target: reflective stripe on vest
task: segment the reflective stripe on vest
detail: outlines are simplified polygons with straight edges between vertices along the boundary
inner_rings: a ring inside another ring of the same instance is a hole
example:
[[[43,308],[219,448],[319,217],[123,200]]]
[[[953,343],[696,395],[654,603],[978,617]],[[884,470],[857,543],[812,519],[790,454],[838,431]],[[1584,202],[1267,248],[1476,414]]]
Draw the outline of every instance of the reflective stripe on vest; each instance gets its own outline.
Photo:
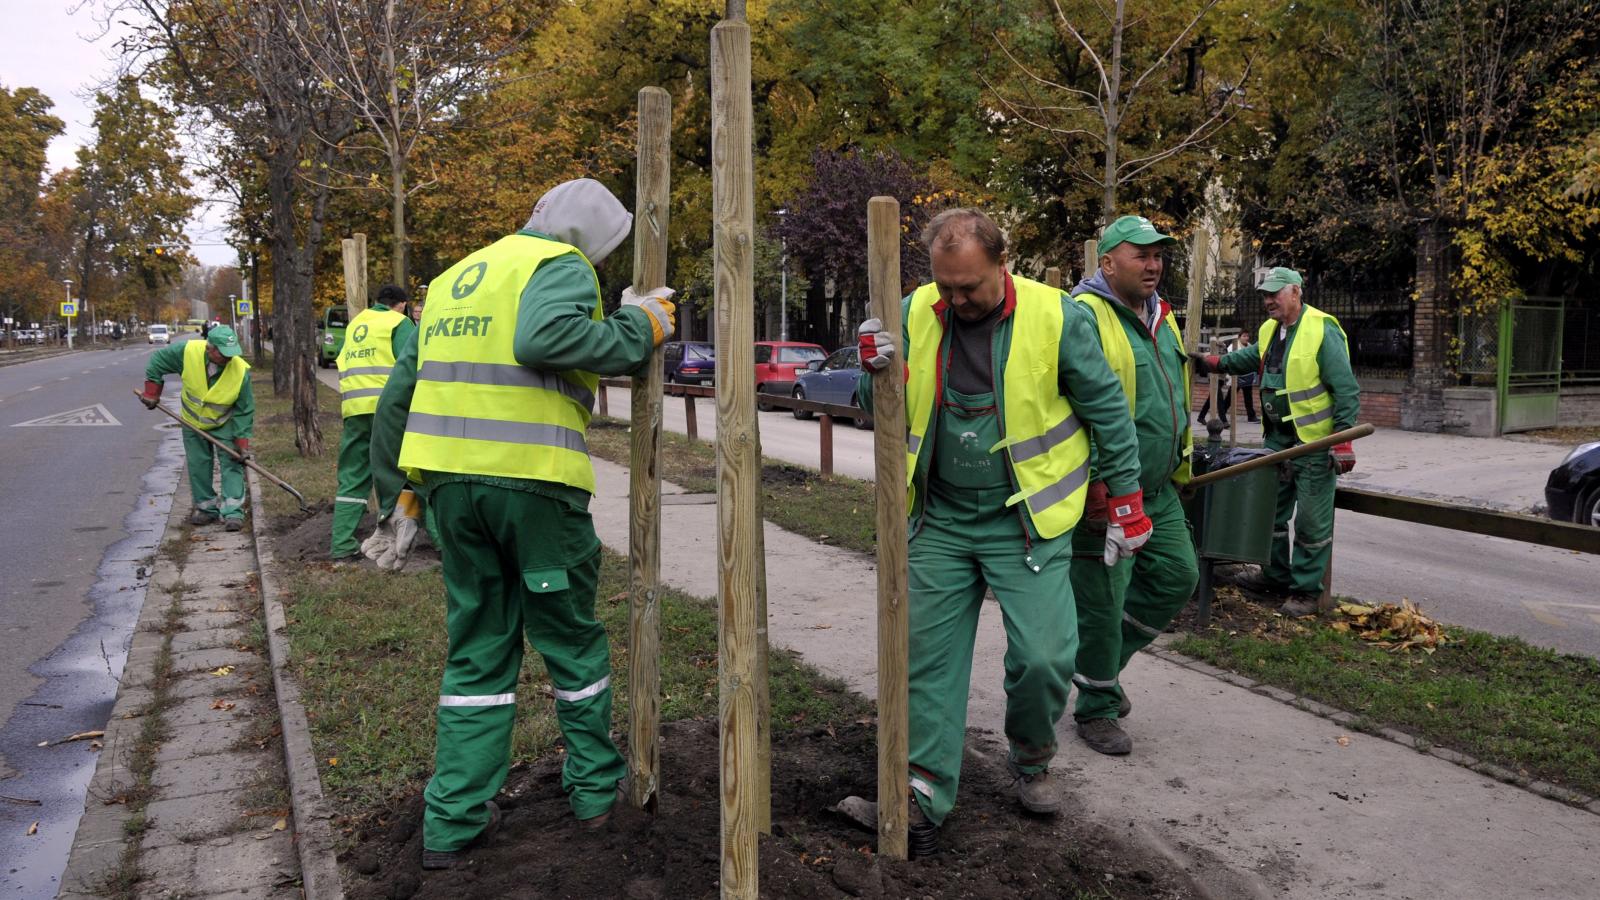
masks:
[[[1136,401],[1136,365],[1131,343],[1117,313],[1106,299],[1090,292],[1077,294],[1074,299],[1086,304],[1095,314],[1102,348],[1109,366],[1121,383],[1129,404],[1130,412],[1137,416]],[[1180,418],[1184,424],[1181,458],[1177,467],[1170,477],[1178,485],[1186,484],[1192,477],[1193,434],[1186,408]],[[1186,401],[1192,396],[1190,369],[1185,364],[1182,368],[1184,387],[1183,395]],[[1176,338],[1181,349],[1184,345],[1182,335],[1174,319],[1169,313],[1164,320]]]
[[[393,331],[405,320],[405,316],[393,310],[378,310],[369,308],[358,314],[346,328],[346,340],[337,359],[341,397],[341,415],[345,417],[375,413],[378,401],[395,362],[393,346]]]
[[[1302,442],[1311,442],[1333,433],[1334,401],[1321,377],[1318,355],[1326,334],[1326,323],[1331,322],[1338,330],[1348,349],[1348,340],[1336,318],[1313,307],[1304,305],[1286,356],[1284,369],[1285,385],[1282,391],[1288,401],[1289,409],[1288,421],[1293,423],[1297,435]],[[1258,333],[1258,347],[1271,348],[1278,326],[1277,320],[1268,318],[1261,326]],[[1264,349],[1261,355],[1264,361],[1267,355]]]
[[[230,358],[215,383],[207,386],[207,342],[202,339],[190,341],[185,347],[183,357],[181,403],[183,420],[203,430],[214,430],[229,421],[250,366],[241,356]]]
[[[1064,320],[1060,290],[1013,275],[1017,303],[1013,312],[1010,342],[1000,385],[1002,439],[992,450],[1006,449],[1019,491],[1008,500],[1007,506],[1024,501],[1035,530],[1046,540],[1068,532],[1081,516],[1088,478],[1089,440],[1067,400],[1059,394],[1059,343]],[[940,300],[936,285],[928,284],[912,294],[907,318],[909,375],[906,401],[911,432],[908,442],[908,505],[915,501],[914,477],[919,457],[933,423],[938,378],[936,373],[945,328],[933,307]]]
[[[599,376],[581,371],[548,372],[529,369],[516,362],[513,343],[522,292],[541,264],[570,254],[585,259],[574,246],[527,235],[512,235],[459,261],[431,283],[418,338],[418,377],[400,453],[400,465],[412,481],[419,481],[424,470],[551,481],[594,492],[594,476],[584,440]],[[595,279],[594,321],[602,318],[599,284]]]

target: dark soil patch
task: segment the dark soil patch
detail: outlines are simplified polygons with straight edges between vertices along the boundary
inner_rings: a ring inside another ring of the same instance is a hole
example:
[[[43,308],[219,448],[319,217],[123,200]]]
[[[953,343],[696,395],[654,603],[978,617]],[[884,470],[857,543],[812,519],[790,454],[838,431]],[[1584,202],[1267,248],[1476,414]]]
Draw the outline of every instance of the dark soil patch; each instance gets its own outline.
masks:
[[[1278,603],[1248,596],[1230,583],[1234,572],[1253,571],[1253,567],[1228,567],[1219,569],[1210,612],[1210,627],[1227,632],[1252,633],[1269,623],[1291,621],[1276,611]],[[1168,630],[1188,633],[1196,631],[1196,620],[1198,612],[1198,600],[1191,600],[1180,612]]]
[[[960,804],[941,833],[941,854],[914,862],[880,859],[874,854],[875,838],[826,809],[848,794],[875,795],[875,726],[858,725],[794,733],[774,741],[773,829],[760,843],[761,896],[771,898],[913,897],[966,898],[1181,898],[1195,895],[1185,878],[1068,813],[1056,819],[1027,818],[1018,811],[1004,765],[968,756]],[[663,769],[669,788],[655,817],[620,803],[606,827],[594,834],[577,830],[560,787],[559,755],[513,772],[498,801],[506,812],[502,829],[455,869],[436,873],[420,870],[422,798],[417,794],[367,819],[357,831],[358,843],[342,857],[350,900],[390,898],[671,898],[716,898],[719,873],[718,737],[714,721],[694,720],[664,725]]]
[[[282,561],[309,562],[327,562],[329,555],[334,504],[329,501],[316,501],[311,504],[311,511],[270,517],[268,528],[274,555]],[[420,566],[438,564],[440,557],[424,529],[418,536],[407,562],[406,571],[411,571]],[[371,535],[376,524],[376,515],[368,511],[357,528],[357,538],[362,539]]]

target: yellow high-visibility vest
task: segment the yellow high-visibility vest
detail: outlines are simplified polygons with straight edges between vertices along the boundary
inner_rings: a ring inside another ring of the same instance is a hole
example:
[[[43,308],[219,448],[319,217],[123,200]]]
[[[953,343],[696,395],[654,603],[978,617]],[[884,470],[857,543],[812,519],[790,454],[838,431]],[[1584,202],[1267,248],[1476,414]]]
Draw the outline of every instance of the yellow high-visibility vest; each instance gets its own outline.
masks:
[[[1290,418],[1302,443],[1317,440],[1333,433],[1333,398],[1321,378],[1318,355],[1326,333],[1325,322],[1332,321],[1348,348],[1348,340],[1336,318],[1305,304],[1296,327],[1296,333],[1285,362],[1285,386],[1281,392],[1287,396]],[[1261,348],[1263,364],[1278,326],[1277,320],[1269,318],[1260,326],[1257,346]]]
[[[1059,346],[1064,317],[1059,289],[1013,275],[1016,297],[1010,343],[999,389],[1002,438],[990,451],[1006,450],[1019,489],[1006,504],[1024,503],[1034,527],[1041,538],[1049,539],[1068,532],[1081,517],[1088,484],[1089,440],[1069,402],[1059,392]],[[906,403],[910,431],[907,448],[908,507],[915,505],[914,472],[931,428],[942,379],[938,370],[944,326],[933,306],[940,300],[936,285],[928,283],[913,293],[908,309],[907,326],[909,343]]]
[[[189,341],[185,347],[181,375],[182,384],[181,401],[182,420],[203,430],[214,430],[229,421],[250,367],[241,355],[229,359],[215,383],[207,385],[207,342],[201,339]]]
[[[430,283],[419,335],[417,380],[398,463],[412,480],[420,480],[423,470],[550,481],[594,492],[595,482],[585,438],[599,378],[596,374],[579,371],[550,372],[523,367],[515,358],[513,345],[521,293],[541,263],[574,254],[593,270],[581,252],[574,246],[521,234],[509,236],[462,259]],[[603,317],[597,276],[592,319]]]
[[[1090,292],[1083,292],[1073,298],[1089,306],[1095,314],[1102,347],[1109,367],[1118,377],[1128,401],[1130,413],[1136,416],[1136,364],[1131,343],[1110,301]],[[1181,461],[1170,477],[1178,485],[1186,484],[1192,477],[1193,432],[1188,422],[1187,410],[1183,410],[1184,431]],[[1164,320],[1183,347],[1183,337],[1172,315],[1167,315]],[[1182,369],[1185,400],[1191,396],[1190,369],[1185,365]]]
[[[374,413],[380,396],[395,362],[392,333],[407,317],[393,310],[379,310],[368,308],[360,313],[347,327],[345,343],[337,361],[341,399],[341,415],[346,418],[357,415]]]

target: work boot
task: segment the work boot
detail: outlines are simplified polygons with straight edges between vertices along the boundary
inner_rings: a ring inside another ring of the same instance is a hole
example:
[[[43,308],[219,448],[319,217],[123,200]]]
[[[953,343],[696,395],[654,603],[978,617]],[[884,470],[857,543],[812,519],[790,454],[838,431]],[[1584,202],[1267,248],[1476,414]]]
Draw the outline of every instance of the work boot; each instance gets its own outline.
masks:
[[[914,796],[909,804],[908,821],[908,846],[910,858],[914,860],[933,856],[938,854],[938,826],[931,822],[923,812]]]
[[[1119,700],[1117,720],[1124,721],[1128,719],[1131,713],[1131,701],[1124,692]]]
[[[1288,617],[1296,618],[1318,614],[1319,597],[1311,594],[1291,594],[1278,608],[1278,612]]]
[[[600,815],[578,820],[579,828],[586,831],[596,831],[602,828],[609,820],[618,803],[628,802],[629,788],[628,778],[624,777],[616,786],[616,795],[612,807]]]
[[[1077,722],[1077,733],[1092,750],[1107,755],[1128,755],[1132,748],[1132,741],[1116,720],[1108,718],[1092,718]]]
[[[1253,598],[1268,601],[1280,601],[1291,592],[1287,585],[1280,584],[1269,579],[1263,574],[1258,572],[1237,577],[1234,581],[1234,586]]]
[[[1008,762],[1015,780],[1019,803],[1027,812],[1039,815],[1054,815],[1059,811],[1061,800],[1047,769],[1031,774],[1022,773],[1014,762]]]
[[[245,521],[241,518],[230,518],[225,521],[225,530],[228,532],[237,532],[242,531]]]
[[[434,851],[423,848],[421,862],[423,870],[434,870],[449,869],[459,864],[468,850],[479,845],[493,835],[501,825],[501,812],[497,804],[491,800],[484,803],[491,815],[484,829],[459,849],[452,851]]]
[[[219,517],[217,514],[200,508],[196,508],[192,512],[189,518],[189,524],[196,526],[203,526],[212,524],[218,521]]]

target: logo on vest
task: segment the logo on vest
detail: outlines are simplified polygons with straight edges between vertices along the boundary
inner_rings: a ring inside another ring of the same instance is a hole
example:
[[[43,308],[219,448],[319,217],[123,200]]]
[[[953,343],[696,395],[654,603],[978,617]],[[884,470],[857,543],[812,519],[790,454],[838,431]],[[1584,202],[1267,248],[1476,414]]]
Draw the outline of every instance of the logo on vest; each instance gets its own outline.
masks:
[[[368,326],[364,323],[359,325],[354,329],[352,337],[353,342],[358,343],[363,342],[368,332]]]
[[[452,285],[451,293],[454,299],[464,299],[475,291],[482,281],[487,269],[487,262],[479,262],[461,272]]]

